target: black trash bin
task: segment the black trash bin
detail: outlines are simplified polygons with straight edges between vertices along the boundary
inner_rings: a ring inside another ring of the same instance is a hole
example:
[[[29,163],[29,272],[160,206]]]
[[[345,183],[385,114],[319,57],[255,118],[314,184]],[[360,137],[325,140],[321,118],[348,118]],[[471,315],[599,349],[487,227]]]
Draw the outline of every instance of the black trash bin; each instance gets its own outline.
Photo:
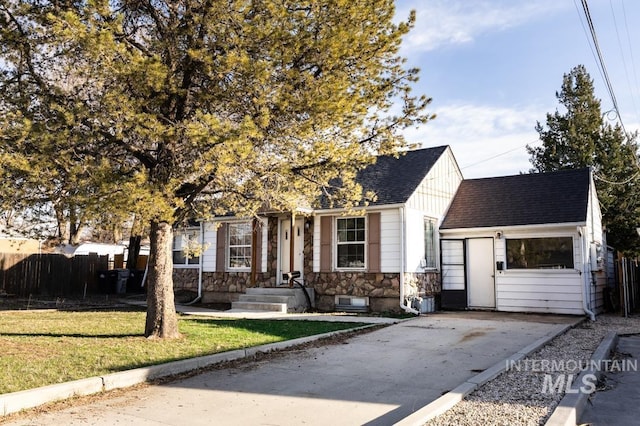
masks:
[[[98,281],[98,289],[101,294],[109,294],[113,293],[114,289],[113,277],[112,276],[111,271],[105,270],[97,271]]]
[[[142,286],[142,282],[144,275],[145,271],[144,269],[140,270],[136,269],[134,270],[130,270],[130,273],[127,284],[127,293],[144,293],[146,288]]]

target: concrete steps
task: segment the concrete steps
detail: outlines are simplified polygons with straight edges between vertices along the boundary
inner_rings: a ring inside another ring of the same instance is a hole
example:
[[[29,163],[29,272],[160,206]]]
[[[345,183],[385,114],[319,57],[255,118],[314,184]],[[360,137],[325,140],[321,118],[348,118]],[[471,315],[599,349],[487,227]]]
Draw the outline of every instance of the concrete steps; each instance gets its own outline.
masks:
[[[302,288],[276,287],[271,288],[247,288],[246,293],[240,295],[238,301],[232,302],[232,309],[239,310],[277,312],[302,312],[309,309]],[[313,289],[307,289],[310,295],[311,300],[314,301]]]
[[[277,312],[287,313],[287,303],[274,303],[251,301],[237,301],[232,303],[232,310],[260,311]]]

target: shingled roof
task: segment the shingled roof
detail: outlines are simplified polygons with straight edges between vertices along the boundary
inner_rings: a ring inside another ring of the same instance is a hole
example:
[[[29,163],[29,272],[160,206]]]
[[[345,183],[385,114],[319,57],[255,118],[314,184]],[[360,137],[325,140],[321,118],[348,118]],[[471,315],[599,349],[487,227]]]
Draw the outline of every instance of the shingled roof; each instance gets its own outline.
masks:
[[[390,156],[379,156],[374,164],[368,166],[357,174],[356,180],[363,187],[364,191],[373,191],[377,196],[377,200],[369,205],[381,205],[405,203],[409,198],[447,148],[447,145],[437,147],[408,151],[397,158]]]
[[[461,184],[440,229],[497,227],[524,225],[586,222],[589,196],[590,172],[588,168],[545,173],[529,174],[491,178],[464,180]]]

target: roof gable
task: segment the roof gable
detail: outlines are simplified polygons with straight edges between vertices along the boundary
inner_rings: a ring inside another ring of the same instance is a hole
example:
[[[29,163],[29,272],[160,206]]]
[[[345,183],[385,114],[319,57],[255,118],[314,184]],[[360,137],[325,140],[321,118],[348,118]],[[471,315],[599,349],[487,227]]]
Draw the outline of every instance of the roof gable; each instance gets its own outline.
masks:
[[[463,180],[442,224],[440,229],[470,228],[585,222],[587,218],[587,209],[589,198],[589,189],[591,181],[590,172],[588,168],[573,170],[566,170],[548,173],[539,173],[491,178]]]
[[[356,181],[362,186],[364,191],[373,191],[377,196],[377,200],[369,204],[374,205],[401,204],[406,202],[423,180],[437,161],[447,149],[447,145],[438,147],[407,151],[396,158],[390,155],[377,157],[376,162],[368,166],[357,174]]]

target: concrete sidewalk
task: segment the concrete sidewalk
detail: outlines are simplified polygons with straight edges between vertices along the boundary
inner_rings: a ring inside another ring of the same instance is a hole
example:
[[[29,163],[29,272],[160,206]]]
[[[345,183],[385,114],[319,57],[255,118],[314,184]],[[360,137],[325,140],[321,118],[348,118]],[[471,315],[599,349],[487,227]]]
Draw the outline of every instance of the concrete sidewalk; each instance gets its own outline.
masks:
[[[294,320],[321,321],[332,322],[358,322],[370,324],[393,324],[402,321],[396,318],[361,315],[341,313],[290,313],[259,311],[233,310],[219,311],[199,307],[176,304],[176,311],[186,315],[197,315],[221,318],[271,319]],[[140,306],[147,306],[144,302]]]
[[[106,396],[97,402],[52,413],[22,419],[10,424],[69,425],[100,425],[123,424],[137,425],[278,424],[352,425],[356,424],[385,425],[397,422],[464,382],[534,342],[552,336],[567,325],[577,323],[582,318],[559,316],[488,313],[441,313],[424,316],[351,338],[342,344],[323,346],[282,353],[261,361],[245,363],[233,368],[222,368],[179,381],[132,390],[119,397]]]
[[[597,390],[590,398],[580,419],[580,424],[599,426],[631,425],[636,424],[640,421],[640,410],[638,406],[640,399],[640,371],[630,371],[606,372],[604,382],[605,388]],[[616,351],[630,356],[617,359],[630,367],[640,364],[640,335],[633,336],[620,336]]]

